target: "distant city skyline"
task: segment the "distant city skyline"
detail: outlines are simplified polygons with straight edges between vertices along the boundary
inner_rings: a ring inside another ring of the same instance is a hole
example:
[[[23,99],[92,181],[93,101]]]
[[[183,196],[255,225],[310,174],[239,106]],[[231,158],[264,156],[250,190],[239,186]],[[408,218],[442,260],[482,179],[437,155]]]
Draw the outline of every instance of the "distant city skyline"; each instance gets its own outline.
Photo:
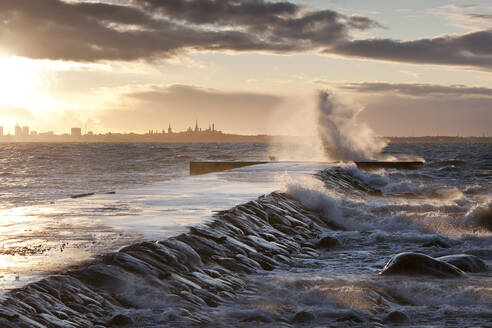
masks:
[[[69,135],[72,137],[80,137],[86,135],[91,136],[95,134],[94,131],[86,130],[80,127],[72,127],[66,132],[58,133],[58,134],[53,131],[43,131],[39,132],[36,130],[30,130],[30,126],[22,126],[16,123],[13,136],[9,133],[4,134],[5,130],[3,126],[0,126],[0,136],[12,136],[18,138],[24,138],[40,136]],[[168,123],[167,129],[155,130],[151,129],[146,132],[148,133],[139,133],[142,134],[147,134],[151,135],[158,134],[169,134],[192,133],[210,132],[213,133],[222,133],[222,131],[215,129],[215,123],[212,122],[208,123],[208,128],[200,128],[198,120],[195,120],[194,127],[190,126],[186,129],[182,131],[173,131],[172,124]],[[110,130],[105,132],[100,132],[99,134],[113,133]],[[126,134],[137,134],[137,132],[129,132]],[[122,132],[115,132],[118,133]]]
[[[135,132],[137,131],[121,132],[107,131],[97,132],[86,130],[80,127],[75,127],[67,128],[65,132],[44,131],[30,130],[30,126],[23,126],[16,124],[13,134],[5,133],[5,128],[0,125],[0,137],[14,137],[18,139],[11,139],[14,140],[22,140],[28,138],[40,138],[56,136],[69,136],[73,138],[77,138],[85,136],[108,135],[108,134],[123,135],[151,135],[190,134],[205,133],[210,132],[223,134],[223,131],[215,129],[215,123],[209,123],[207,129],[202,129],[199,124],[197,119],[194,127],[190,126],[186,129],[180,131],[172,129],[172,124],[168,122],[168,127],[164,129],[150,129],[145,132]],[[397,138],[415,138],[427,137],[460,138],[467,137],[488,138],[492,137],[492,134],[463,135],[458,133],[453,135],[442,135],[438,133],[433,134],[415,135],[400,136],[402,135],[382,135],[378,137]],[[284,135],[264,134],[259,133],[257,134],[249,134],[251,136],[269,136],[273,137],[278,136],[294,137],[299,136],[294,134],[290,135],[282,134]],[[227,133],[234,135],[241,135],[248,136],[248,134],[235,133],[233,131]]]

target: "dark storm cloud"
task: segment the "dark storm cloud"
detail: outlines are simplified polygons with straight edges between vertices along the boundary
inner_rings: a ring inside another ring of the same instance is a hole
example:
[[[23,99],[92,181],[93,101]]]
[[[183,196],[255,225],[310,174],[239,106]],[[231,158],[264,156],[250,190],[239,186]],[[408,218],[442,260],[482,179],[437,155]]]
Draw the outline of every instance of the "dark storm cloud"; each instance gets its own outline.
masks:
[[[367,17],[358,15],[348,16],[332,10],[315,10],[288,1],[274,2],[263,0],[122,0],[118,3],[68,2],[57,0],[0,0],[0,49],[11,54],[38,59],[55,59],[90,62],[104,60],[126,60],[149,59],[173,56],[187,50],[210,50],[257,51],[275,53],[289,53],[305,51],[319,51],[328,54],[402,62],[472,67],[489,70],[492,66],[492,31],[483,31],[460,35],[447,35],[434,38],[405,41],[381,39],[351,40],[350,31],[382,27],[379,23]]]
[[[469,87],[461,85],[452,85],[448,86],[429,84],[399,84],[379,82],[366,82],[364,83],[349,83],[336,85],[340,88],[350,91],[354,91],[362,93],[391,93],[415,97],[449,96],[458,97],[492,97],[492,88],[480,87]]]
[[[358,15],[347,16],[331,10],[309,11],[302,7],[289,2],[269,2],[261,0],[195,0],[191,1],[175,0],[129,0],[129,2],[143,8],[156,10],[168,17],[179,19],[195,24],[209,24],[225,26],[241,26],[251,32],[271,33],[274,38],[283,37],[289,39],[305,39],[330,40],[345,36],[346,27],[363,30],[375,27],[381,27],[380,24],[367,17]]]
[[[69,2],[57,0],[32,1],[28,0],[8,0],[0,2],[0,20],[3,24],[0,34],[0,46],[13,54],[27,57],[81,61],[114,60],[131,60],[161,56],[170,56],[187,49],[214,50],[288,52],[322,48],[346,38],[350,29],[364,30],[379,25],[369,18],[360,16],[347,16],[330,10],[312,11],[288,2],[272,3],[259,0],[225,0],[207,1],[203,0],[127,1],[120,4]]]
[[[263,1],[214,0],[196,0],[192,1],[174,0],[128,0],[128,2],[140,7],[153,10],[157,10],[161,13],[169,17],[180,19],[197,24],[243,25],[252,26],[259,24],[267,25],[279,20],[283,17],[293,17],[299,12],[300,8],[298,5],[288,2],[281,2],[271,3]]]
[[[339,55],[402,62],[425,64],[452,65],[483,68],[488,70],[492,69],[492,31],[488,30],[459,35],[447,35],[434,38],[422,39],[410,41],[397,41],[389,39],[375,39],[348,41],[327,49],[323,52],[328,53],[335,53]]]

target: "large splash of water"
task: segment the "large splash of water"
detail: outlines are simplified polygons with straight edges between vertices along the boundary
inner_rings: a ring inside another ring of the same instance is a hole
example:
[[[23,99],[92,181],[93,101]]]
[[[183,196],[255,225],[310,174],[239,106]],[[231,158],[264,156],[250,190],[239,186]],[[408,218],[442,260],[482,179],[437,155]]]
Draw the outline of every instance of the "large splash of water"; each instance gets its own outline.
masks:
[[[345,103],[328,91],[320,91],[318,98],[318,120],[317,122],[318,134],[324,149],[326,157],[331,160],[349,161],[379,159],[381,158],[381,153],[386,144],[382,139],[378,138],[370,127],[358,121],[358,115],[364,108],[358,105]]]

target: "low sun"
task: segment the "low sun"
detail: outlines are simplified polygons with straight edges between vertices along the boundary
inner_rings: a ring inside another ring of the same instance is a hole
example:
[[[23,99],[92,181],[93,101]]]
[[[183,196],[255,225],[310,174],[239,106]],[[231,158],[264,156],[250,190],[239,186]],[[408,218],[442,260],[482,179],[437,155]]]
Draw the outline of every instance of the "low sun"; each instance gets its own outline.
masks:
[[[53,109],[53,100],[49,94],[49,74],[38,61],[23,58],[3,55],[0,54],[0,125],[9,126],[17,123],[21,124],[23,119],[16,114],[29,112],[33,114],[39,114]]]
[[[0,94],[0,104],[15,106],[29,104],[29,99],[33,94],[41,85],[41,79],[39,69],[34,66],[30,61],[22,58],[5,56],[0,55],[0,90],[3,90]]]

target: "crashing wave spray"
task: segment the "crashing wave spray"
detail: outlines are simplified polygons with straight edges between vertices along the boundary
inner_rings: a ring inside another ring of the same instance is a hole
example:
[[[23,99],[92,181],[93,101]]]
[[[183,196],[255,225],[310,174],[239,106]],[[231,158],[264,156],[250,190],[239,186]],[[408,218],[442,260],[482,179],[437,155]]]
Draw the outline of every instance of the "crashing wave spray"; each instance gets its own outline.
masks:
[[[362,111],[363,107],[355,105],[343,103],[329,92],[325,91],[319,92],[318,107],[318,133],[322,143],[326,155],[330,160],[351,161],[356,161],[376,159],[381,159],[381,152],[386,144],[383,140],[377,138],[373,131],[368,126],[357,121],[358,114]]]

